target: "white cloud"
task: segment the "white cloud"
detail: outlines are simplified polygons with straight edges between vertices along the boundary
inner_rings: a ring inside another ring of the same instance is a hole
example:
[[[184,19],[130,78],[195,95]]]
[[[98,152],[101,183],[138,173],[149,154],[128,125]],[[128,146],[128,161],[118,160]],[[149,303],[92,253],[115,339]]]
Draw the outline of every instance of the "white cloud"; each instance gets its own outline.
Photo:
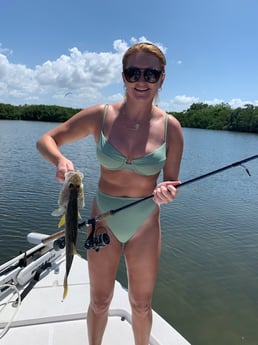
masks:
[[[152,43],[158,46],[165,55],[167,50],[167,49],[163,44],[158,42],[154,42],[149,40],[144,36],[142,36],[138,39],[134,38],[133,36],[130,41],[131,44],[135,44],[139,42],[147,42]]]
[[[29,99],[45,99],[49,99],[49,103],[53,103],[54,100],[64,96],[65,92],[73,90],[73,95],[80,95],[82,97],[84,104],[97,98],[94,95],[100,96],[100,90],[109,85],[121,82],[121,59],[125,46],[122,42],[114,42],[115,52],[82,52],[76,47],[69,50],[69,54],[64,54],[52,61],[48,60],[41,65],[38,65],[34,68],[29,68],[24,65],[11,63],[6,55],[2,53],[0,55],[0,98],[12,103],[18,101],[20,97],[25,104]]]
[[[125,96],[121,93],[116,93],[118,94],[114,94],[108,97],[108,101],[109,103],[121,101],[124,97]]]
[[[258,100],[257,100],[253,102],[249,100],[243,100],[238,98],[236,99],[231,99],[228,103],[232,108],[243,107],[247,104],[249,104],[258,105]]]
[[[115,50],[119,53],[123,54],[128,47],[128,44],[124,41],[120,39],[119,40],[115,40],[113,44],[113,46],[114,50]]]
[[[37,91],[37,84],[35,80],[33,70],[29,69],[25,65],[17,64],[13,64],[9,62],[8,58],[4,55],[0,53],[0,80],[1,78],[0,96],[6,96],[6,92],[12,97],[22,97],[33,92]]]
[[[2,47],[2,43],[0,43],[0,54],[3,54],[7,56],[10,55],[12,55],[13,51],[11,49]]]
[[[119,38],[113,42],[113,51],[97,52],[81,51],[76,47],[70,48],[67,54],[63,54],[55,60],[47,60],[43,64],[30,68],[25,65],[11,63],[11,57],[12,51],[8,48],[3,48],[0,42],[0,102],[15,104],[30,104],[35,103],[56,104],[75,107],[83,107],[90,104],[117,101],[123,99],[123,87],[121,77],[121,59],[126,49],[132,44],[141,41],[149,41],[143,36],[138,39],[133,37],[129,43]],[[170,100],[160,100],[159,105],[167,111],[182,111],[186,110],[194,103],[201,102],[211,104],[227,103],[234,108],[239,106],[241,107],[248,103],[258,105],[258,100],[252,101],[237,99],[232,99],[229,101],[220,99],[202,100],[197,96],[178,95]],[[159,43],[155,42],[165,53],[166,47]],[[177,64],[182,64],[182,60],[178,60]],[[69,96],[65,97],[66,92],[70,92]]]
[[[169,111],[173,111],[178,112],[186,110],[191,106],[191,104],[200,102],[200,100],[198,97],[182,95],[178,95],[176,96],[168,102],[159,102],[160,106],[166,110]]]
[[[83,106],[97,102],[102,102],[105,97],[102,94],[102,89],[107,87],[121,84],[121,91],[122,93],[121,64],[122,57],[126,49],[133,43],[144,41],[149,41],[143,36],[138,39],[133,37],[130,41],[130,44],[123,40],[119,39],[113,42],[113,51],[107,52],[97,52],[81,51],[76,47],[70,48],[68,54],[63,54],[55,60],[47,60],[43,64],[30,68],[25,65],[11,63],[9,56],[11,49],[4,49],[0,43],[0,100],[7,103],[30,104],[32,100],[36,103],[61,104],[68,105],[77,104],[77,106]],[[64,100],[64,96],[68,91],[73,93],[69,97]],[[157,43],[163,51],[167,50],[161,44]],[[117,94],[108,98],[118,99]]]
[[[159,102],[159,106],[167,111],[176,112],[181,112],[186,110],[190,108],[190,106],[194,103],[204,103],[210,105],[216,105],[224,103],[225,104],[229,104],[231,108],[243,107],[247,104],[253,104],[254,106],[258,106],[258,100],[253,101],[247,100],[236,99],[232,99],[228,101],[221,99],[216,98],[209,100],[201,100],[199,97],[182,95],[177,95],[172,99],[168,102],[164,101]]]
[[[120,75],[121,67],[121,61],[117,53],[107,53],[81,52],[75,47],[70,50],[70,55],[63,55],[54,61],[48,61],[41,65],[36,67],[35,72],[35,78],[39,84],[58,89],[59,88],[65,89],[66,88],[72,89],[89,88],[94,88],[99,89],[113,83],[115,83]]]
[[[210,105],[215,105],[223,103],[225,103],[223,99],[219,99],[215,98],[211,100],[204,100],[203,103]]]

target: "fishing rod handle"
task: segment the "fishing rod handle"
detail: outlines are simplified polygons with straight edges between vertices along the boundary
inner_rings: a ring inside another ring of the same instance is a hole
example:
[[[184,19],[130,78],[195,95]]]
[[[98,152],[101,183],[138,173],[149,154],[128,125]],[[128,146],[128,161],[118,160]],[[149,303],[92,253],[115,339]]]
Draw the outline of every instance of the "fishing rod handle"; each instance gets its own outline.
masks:
[[[59,238],[65,235],[65,230],[60,230],[62,231],[59,231],[41,240],[41,241],[43,244],[47,244],[47,243]]]
[[[105,219],[110,216],[114,214],[113,210],[111,210],[104,213],[98,215],[94,218],[89,219],[88,221],[84,221],[78,224],[78,229],[79,229],[85,226],[86,228],[90,227],[94,224]]]

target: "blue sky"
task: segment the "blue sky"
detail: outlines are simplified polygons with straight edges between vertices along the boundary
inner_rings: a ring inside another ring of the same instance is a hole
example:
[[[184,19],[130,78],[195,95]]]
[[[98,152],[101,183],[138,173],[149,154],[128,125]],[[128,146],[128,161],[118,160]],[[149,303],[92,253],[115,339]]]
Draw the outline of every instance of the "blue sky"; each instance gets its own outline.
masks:
[[[123,98],[124,92],[121,76],[121,58],[126,48],[136,41],[147,40],[158,44],[165,51],[167,60],[166,79],[159,97],[159,106],[168,111],[185,111],[193,102],[205,102],[210,104],[229,103],[232,107],[243,106],[247,103],[258,105],[258,46],[257,42],[258,32],[258,0],[218,0],[214,1],[202,0],[133,0],[129,1],[117,0],[96,0],[92,1],[82,0],[0,0],[0,102],[14,104],[55,104],[83,108],[91,104],[118,101]]]

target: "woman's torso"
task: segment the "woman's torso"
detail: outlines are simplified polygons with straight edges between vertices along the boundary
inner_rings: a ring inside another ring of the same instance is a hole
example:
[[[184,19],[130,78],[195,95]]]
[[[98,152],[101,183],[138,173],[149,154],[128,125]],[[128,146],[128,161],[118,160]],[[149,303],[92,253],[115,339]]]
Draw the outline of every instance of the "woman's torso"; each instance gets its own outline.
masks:
[[[97,155],[101,163],[101,174],[99,184],[100,190],[105,193],[116,196],[140,197],[151,194],[155,186],[157,178],[165,163],[166,155],[167,115],[155,106],[149,117],[144,118],[141,125],[136,129],[132,127],[130,122],[128,126],[127,120],[121,112],[122,103],[118,103],[110,105],[103,112],[101,127],[97,139]]]

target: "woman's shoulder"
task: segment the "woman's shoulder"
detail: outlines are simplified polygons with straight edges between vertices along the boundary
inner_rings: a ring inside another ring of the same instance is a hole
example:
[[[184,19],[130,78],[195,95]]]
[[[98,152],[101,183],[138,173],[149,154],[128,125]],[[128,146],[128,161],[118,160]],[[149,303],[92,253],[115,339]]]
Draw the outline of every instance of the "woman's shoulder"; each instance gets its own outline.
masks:
[[[68,122],[70,124],[75,123],[81,125],[89,126],[93,126],[94,127],[102,122],[103,117],[105,110],[106,104],[97,104],[85,108],[80,111],[73,116]]]
[[[181,125],[180,123],[174,115],[170,113],[166,113],[166,115],[168,119],[168,123],[170,127],[181,129]]]
[[[174,145],[176,141],[177,144],[181,143],[182,145],[183,141],[183,133],[182,128],[180,123],[172,114],[168,113],[167,114],[168,123],[167,130],[168,142],[174,143],[172,144]]]
[[[103,114],[106,104],[97,104],[95,105],[89,106],[83,109],[75,115],[77,116],[81,116],[85,117],[86,116],[91,117],[89,116],[96,117],[94,116]]]
[[[68,120],[62,125],[66,128],[69,129],[70,132],[74,132],[78,133],[78,136],[86,136],[91,134],[96,135],[96,134],[101,126],[104,111],[105,105],[103,104],[99,104],[91,106],[90,106],[81,110],[75,114]]]
[[[104,119],[111,118],[108,114],[116,112],[119,107],[119,103],[107,104],[104,103],[100,104],[93,105],[83,109],[72,117],[69,121],[71,125],[74,124],[79,127],[88,134],[92,134],[97,137],[98,136],[103,124],[103,121],[107,121]]]
[[[179,122],[173,114],[169,113],[162,109],[156,106],[155,107],[156,111],[158,115],[158,117],[162,118],[166,120],[169,128],[181,128],[180,122]]]
[[[108,109],[109,112],[113,112],[118,113],[120,110],[123,102],[118,102],[114,103],[108,103],[103,105],[104,109],[107,108],[108,108]]]
[[[109,112],[118,111],[121,106],[121,102],[116,102],[118,103],[103,103],[94,105],[81,110],[78,114],[82,114],[86,116],[98,116],[96,115],[102,116],[106,112],[104,111]]]

